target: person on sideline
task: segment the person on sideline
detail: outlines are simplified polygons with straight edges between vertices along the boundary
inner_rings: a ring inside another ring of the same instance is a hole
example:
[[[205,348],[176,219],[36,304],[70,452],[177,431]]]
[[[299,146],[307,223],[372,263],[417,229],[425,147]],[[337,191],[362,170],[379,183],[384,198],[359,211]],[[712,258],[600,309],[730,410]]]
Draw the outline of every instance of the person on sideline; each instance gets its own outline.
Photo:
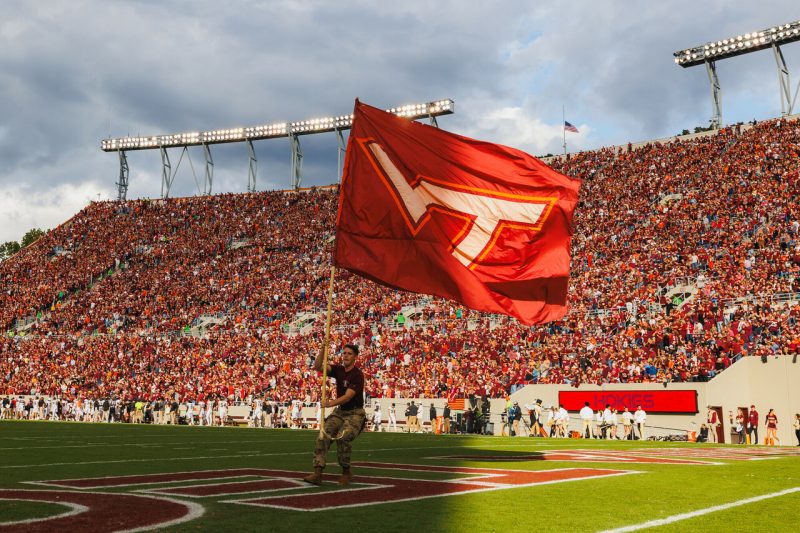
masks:
[[[751,405],[750,410],[748,416],[748,423],[747,432],[750,439],[750,444],[754,445],[758,445],[758,434],[759,414],[756,409],[754,405]]]
[[[646,419],[646,412],[642,408],[640,404],[634,414],[634,421],[635,427],[639,434],[639,440],[645,440],[645,434],[644,434]]]
[[[780,446],[780,440],[777,436],[777,428],[778,418],[773,409],[769,409],[769,411],[765,418],[766,431],[765,442],[766,445],[775,445],[775,441],[777,440]]]
[[[588,439],[593,436],[592,422],[594,415],[593,411],[590,406],[590,404],[587,400],[584,405],[579,412],[579,416],[582,422],[582,436]]]

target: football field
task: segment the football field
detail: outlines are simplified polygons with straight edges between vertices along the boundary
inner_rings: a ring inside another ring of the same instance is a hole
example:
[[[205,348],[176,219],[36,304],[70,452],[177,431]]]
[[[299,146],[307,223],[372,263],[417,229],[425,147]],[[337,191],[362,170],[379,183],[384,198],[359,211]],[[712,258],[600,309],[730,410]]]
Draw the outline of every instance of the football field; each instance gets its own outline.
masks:
[[[800,509],[800,447],[775,448],[668,443],[364,433],[356,440],[353,452],[353,485],[339,487],[335,444],[329,453],[324,486],[308,486],[299,479],[309,471],[316,431],[2,421],[0,425],[0,531],[121,531],[157,529],[172,531],[455,531],[787,531],[797,532]]]

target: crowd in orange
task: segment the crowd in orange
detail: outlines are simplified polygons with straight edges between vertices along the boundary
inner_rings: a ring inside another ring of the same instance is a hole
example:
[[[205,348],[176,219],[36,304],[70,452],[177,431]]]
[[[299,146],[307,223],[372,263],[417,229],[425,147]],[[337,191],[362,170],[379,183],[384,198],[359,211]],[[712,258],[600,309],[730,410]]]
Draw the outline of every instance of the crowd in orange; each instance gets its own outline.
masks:
[[[775,119],[746,129],[730,128],[704,138],[626,149],[603,149],[552,162],[554,167],[583,181],[573,244],[568,316],[558,322],[529,328],[509,318],[482,315],[450,302],[392,290],[345,272],[336,276],[333,349],[347,342],[360,342],[368,395],[392,397],[462,397],[471,393],[500,397],[523,383],[680,382],[709,379],[744,355],[766,357],[796,352],[800,343],[799,309],[790,295],[799,291],[800,249],[800,124]],[[7,333],[0,339],[0,394],[45,394],[69,397],[192,398],[265,396],[277,400],[317,400],[316,377],[309,364],[321,348],[338,191],[320,189],[299,193],[277,192],[121,202],[95,202],[0,266],[0,328]],[[213,325],[196,336],[203,317],[214,317]],[[305,328],[295,321],[305,313],[317,315]],[[398,313],[413,309],[413,319],[398,318]],[[672,295],[678,286],[692,289]]]

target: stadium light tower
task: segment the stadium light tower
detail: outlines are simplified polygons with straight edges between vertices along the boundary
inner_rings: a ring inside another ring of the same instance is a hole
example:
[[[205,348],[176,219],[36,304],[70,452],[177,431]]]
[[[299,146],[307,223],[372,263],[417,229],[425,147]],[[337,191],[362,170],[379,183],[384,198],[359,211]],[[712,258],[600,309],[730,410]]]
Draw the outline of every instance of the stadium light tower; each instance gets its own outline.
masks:
[[[159,150],[162,162],[162,197],[167,198],[179,166],[189,146],[202,146],[206,162],[203,194],[212,194],[214,164],[209,147],[214,144],[245,143],[248,149],[248,192],[255,192],[257,161],[252,141],[280,138],[289,138],[291,150],[291,184],[293,189],[299,189],[302,179],[302,153],[299,136],[335,132],[337,137],[338,155],[337,172],[341,176],[345,146],[343,132],[351,128],[353,115],[339,115],[292,122],[284,122],[228,129],[149,136],[110,138],[101,141],[101,149],[106,152],[118,152],[120,167],[118,186],[118,200],[126,200],[129,172],[126,152],[133,150]],[[413,104],[390,108],[385,111],[413,120],[428,118],[433,126],[439,127],[435,117],[454,113],[454,101],[450,98],[420,104]],[[167,148],[182,148],[181,156],[173,172]]]
[[[684,68],[701,65],[705,65],[711,86],[713,116],[711,120],[713,127],[718,128],[722,123],[721,89],[716,70],[716,61],[771,48],[776,62],[781,102],[782,115],[791,115],[800,89],[800,82],[793,94],[790,82],[790,75],[780,46],[800,40],[800,20],[757,31],[707,43],[673,53],[675,63]]]

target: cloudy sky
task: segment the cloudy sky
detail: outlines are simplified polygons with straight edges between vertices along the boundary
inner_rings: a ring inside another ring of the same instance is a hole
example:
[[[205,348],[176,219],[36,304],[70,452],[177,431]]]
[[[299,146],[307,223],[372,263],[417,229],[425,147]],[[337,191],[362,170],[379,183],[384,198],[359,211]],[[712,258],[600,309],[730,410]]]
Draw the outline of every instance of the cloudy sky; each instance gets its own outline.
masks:
[[[252,125],[348,113],[355,97],[380,108],[450,97],[456,101],[456,114],[439,120],[441,128],[517,147],[538,155],[561,150],[561,107],[580,133],[567,135],[571,151],[666,136],[707,123],[711,111],[708,82],[703,68],[681,69],[673,63],[673,50],[800,19],[800,5],[794,0],[764,2],[688,1],[653,2],[607,1],[405,1],[400,2],[241,0],[233,2],[174,0],[103,1],[85,0],[0,2],[0,241],[17,240],[31,227],[53,228],[92,200],[116,197],[117,158],[98,149],[102,137],[145,135]],[[766,51],[719,63],[725,122],[777,116],[781,110],[773,54]],[[336,138],[331,134],[303,138],[304,185],[336,183]],[[288,140],[258,141],[258,190],[289,187]],[[215,192],[246,190],[247,154],[244,145],[215,146]],[[130,198],[159,196],[161,168],[158,151],[130,152]],[[173,196],[199,193],[188,159],[183,161],[175,179]],[[800,42],[784,47],[789,68],[800,74]],[[199,181],[203,166],[203,152],[194,148],[189,154]]]

